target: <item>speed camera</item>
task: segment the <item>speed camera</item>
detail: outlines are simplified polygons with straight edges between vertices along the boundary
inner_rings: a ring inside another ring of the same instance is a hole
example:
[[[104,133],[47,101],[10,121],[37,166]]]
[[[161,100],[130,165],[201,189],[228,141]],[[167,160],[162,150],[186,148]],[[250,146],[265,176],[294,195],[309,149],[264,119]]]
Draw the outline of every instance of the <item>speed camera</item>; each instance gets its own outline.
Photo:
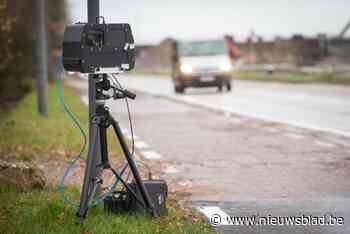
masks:
[[[128,71],[134,68],[135,64],[135,50],[134,41],[130,25],[128,24],[115,24],[97,23],[93,24],[89,23],[78,23],[76,24],[66,26],[63,43],[63,62],[64,68],[69,71],[94,74],[105,73],[103,74],[114,73],[118,73],[124,71]]]

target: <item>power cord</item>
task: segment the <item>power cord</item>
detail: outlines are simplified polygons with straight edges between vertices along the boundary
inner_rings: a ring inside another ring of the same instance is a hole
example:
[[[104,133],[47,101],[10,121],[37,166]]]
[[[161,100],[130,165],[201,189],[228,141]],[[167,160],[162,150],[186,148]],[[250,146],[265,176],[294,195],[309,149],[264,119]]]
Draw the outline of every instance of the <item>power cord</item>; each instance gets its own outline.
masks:
[[[131,134],[132,142],[132,154],[131,152],[132,157],[134,156],[135,152],[135,144],[134,133],[133,122],[132,120],[130,108],[128,99],[126,96],[124,99],[126,104],[127,112],[128,112],[129,126]],[[121,89],[124,90],[123,86],[122,86],[117,77],[113,74],[112,73],[112,78],[114,79],[110,79]]]
[[[65,180],[68,175],[75,165],[78,160],[81,159],[82,155],[86,148],[87,142],[87,135],[82,126],[79,120],[76,116],[70,109],[66,103],[62,94],[62,85],[63,73],[56,78],[56,94],[65,111],[72,120],[74,124],[79,130],[81,134],[83,139],[83,143],[80,150],[78,154],[71,159],[68,163],[68,165],[65,169],[63,175],[59,181],[58,187],[60,195],[64,202],[75,207],[79,207],[79,203],[72,200],[65,195]],[[95,198],[95,191],[91,197],[93,198],[89,202],[89,207],[95,206],[102,202],[108,196],[112,194],[115,190],[119,181],[121,181],[116,175],[111,185],[107,188],[107,192],[106,192]],[[127,98],[125,98],[125,101],[127,109],[130,129],[132,141],[132,157],[134,157],[135,151],[135,147],[134,130],[129,103]],[[141,164],[148,169],[148,175],[149,179],[152,179],[152,173],[150,167],[143,162],[135,160],[137,163]],[[121,168],[119,174],[121,176],[125,173],[128,166],[126,161]],[[124,89],[116,77],[112,75],[114,81],[120,89],[124,90]],[[130,174],[130,170],[129,169],[126,182],[129,178]]]
[[[72,120],[74,124],[79,130],[81,134],[83,139],[83,143],[80,150],[78,154],[71,159],[68,163],[68,166],[65,168],[63,176],[60,178],[58,186],[59,193],[61,197],[65,203],[75,207],[79,207],[79,203],[75,202],[65,195],[65,182],[66,178],[75,165],[77,161],[81,159],[82,155],[86,148],[87,142],[87,135],[82,126],[79,120],[76,116],[70,109],[66,103],[62,94],[62,85],[63,73],[57,77],[56,82],[56,94],[65,111]],[[102,202],[104,198],[112,194],[114,191],[119,181],[116,177],[111,185],[107,188],[107,192],[104,193],[95,199],[92,199],[89,203],[89,207],[93,207]],[[126,161],[120,170],[120,175],[123,175],[127,168],[127,164]],[[90,196],[93,197],[95,196]]]
[[[132,120],[130,108],[128,98],[126,97],[124,97],[127,109],[128,114],[129,124],[131,134],[132,142],[132,154],[131,152],[132,157],[134,157],[135,151],[135,145],[133,121]],[[148,173],[148,178],[151,179],[152,179],[152,173],[151,169],[148,165],[141,161],[136,161],[138,160],[134,159],[137,163],[142,164],[147,169]],[[117,77],[113,74],[112,75],[112,82],[113,82],[122,90],[124,90],[123,86],[122,86]],[[130,170],[126,178],[128,179],[130,174]]]
[[[62,74],[57,77],[56,82],[56,94],[65,111],[69,116],[72,120],[75,125],[79,130],[81,134],[83,139],[83,143],[79,152],[78,155],[74,156],[69,162],[67,167],[65,168],[64,173],[59,182],[58,188],[61,196],[64,202],[73,206],[77,207],[80,205],[67,197],[65,195],[64,189],[65,180],[69,173],[72,169],[77,161],[81,158],[82,154],[85,150],[87,142],[87,136],[78,119],[74,114],[69,108],[65,102],[64,98],[62,94],[62,84],[63,74]]]

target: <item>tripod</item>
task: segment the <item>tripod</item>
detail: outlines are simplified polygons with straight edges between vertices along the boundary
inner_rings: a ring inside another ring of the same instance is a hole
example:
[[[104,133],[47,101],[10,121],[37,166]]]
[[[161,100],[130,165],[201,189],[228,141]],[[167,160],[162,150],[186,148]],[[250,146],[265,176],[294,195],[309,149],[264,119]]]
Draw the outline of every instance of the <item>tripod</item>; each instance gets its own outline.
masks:
[[[135,162],[129,150],[118,122],[112,117],[107,106],[106,106],[104,101],[111,97],[102,92],[113,89],[113,98],[116,99],[126,98],[135,99],[136,95],[128,91],[114,85],[113,87],[106,74],[104,74],[98,77],[100,79],[96,84],[96,115],[92,117],[91,122],[92,129],[91,127],[92,142],[89,142],[88,157],[86,162],[86,166],[80,201],[79,209],[77,213],[78,221],[81,223],[86,216],[89,201],[93,193],[95,187],[102,183],[101,179],[93,177],[94,157],[95,147],[100,147],[101,157],[101,164],[96,166],[104,170],[111,170],[114,175],[123,185],[126,189],[135,199],[139,203],[146,209],[150,210],[154,216],[158,215],[154,209],[153,204],[145,187],[142,181]],[[138,193],[131,188],[116,170],[111,167],[108,157],[108,153],[107,130],[111,125],[120,144],[125,157],[135,181],[138,190],[141,195],[142,199],[137,195]],[[99,146],[95,143],[99,142]],[[98,137],[101,140],[97,141]]]

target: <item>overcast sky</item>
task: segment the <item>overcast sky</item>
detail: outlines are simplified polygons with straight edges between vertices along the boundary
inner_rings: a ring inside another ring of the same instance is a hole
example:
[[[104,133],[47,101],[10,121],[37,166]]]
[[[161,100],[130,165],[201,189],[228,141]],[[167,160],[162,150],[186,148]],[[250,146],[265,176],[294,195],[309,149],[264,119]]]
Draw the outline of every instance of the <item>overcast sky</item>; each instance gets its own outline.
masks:
[[[276,36],[289,36],[296,33],[301,33],[307,36],[312,36],[322,33],[334,35],[338,34],[350,19],[350,0],[126,0],[122,1],[114,0],[100,0],[101,14],[105,17],[107,22],[126,22],[131,24],[137,44],[156,43],[169,36],[179,39],[196,39],[217,38],[227,33],[232,34],[239,40],[246,38],[252,30],[265,39],[270,39]],[[87,0],[69,0],[70,12],[72,21],[87,21]]]

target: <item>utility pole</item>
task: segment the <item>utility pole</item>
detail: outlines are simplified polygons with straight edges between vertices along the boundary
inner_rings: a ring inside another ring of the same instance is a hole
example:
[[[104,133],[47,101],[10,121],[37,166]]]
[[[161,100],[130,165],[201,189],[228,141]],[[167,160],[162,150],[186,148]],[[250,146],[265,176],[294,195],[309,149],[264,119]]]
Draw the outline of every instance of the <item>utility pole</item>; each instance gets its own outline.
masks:
[[[86,165],[84,177],[84,181],[82,187],[80,198],[80,202],[79,209],[77,213],[78,218],[78,222],[82,223],[85,217],[88,206],[88,201],[95,195],[100,193],[100,184],[95,181],[92,181],[91,178],[98,178],[101,174],[103,168],[98,165],[101,165],[101,155],[100,132],[95,130],[94,129],[93,123],[92,119],[96,116],[96,82],[99,81],[99,76],[95,74],[89,74],[88,83],[89,109],[89,143],[88,156],[86,161]],[[92,24],[96,22],[98,16],[99,18],[99,0],[87,0],[88,8],[88,23]]]
[[[38,110],[41,115],[46,116],[48,115],[48,85],[48,46],[47,23],[47,7],[46,0],[37,0],[37,7],[39,19],[38,25],[39,27],[39,40],[38,53],[40,62],[39,69],[40,72],[37,83],[38,95]]]
[[[112,118],[105,103],[110,97],[103,97],[103,92],[105,82],[109,82],[108,78],[108,74],[95,74],[93,70],[89,77],[88,81],[89,89],[89,147],[84,176],[84,180],[81,191],[79,208],[77,214],[78,222],[82,224],[93,199],[94,199],[96,194],[100,193],[100,184],[104,182],[100,177],[102,170],[107,169],[111,170],[116,177],[142,206],[152,211],[153,215],[157,216],[159,212],[154,209],[153,203],[139,174],[136,164],[124,138],[120,127],[117,121]],[[108,160],[107,129],[110,125],[113,127],[126,159],[131,172],[132,172],[136,186],[144,201],[139,200],[136,190],[130,187],[126,181],[122,179],[120,174],[112,168]],[[71,38],[79,37],[81,40],[80,32],[89,35],[96,32],[91,24],[99,24],[99,0],[88,0],[88,27],[92,28],[86,32],[77,28],[81,32],[71,31],[76,35]],[[123,32],[126,42],[109,32],[108,24],[103,22],[105,27],[103,31],[102,38],[94,38],[93,41],[105,48],[105,44],[110,45],[103,38],[107,38],[128,44],[133,43],[133,40],[129,25],[121,24],[125,29]],[[129,98],[134,99],[136,95],[115,87],[108,85],[107,89],[113,88],[114,92],[119,92],[122,96],[117,95],[115,99],[120,98]],[[99,59],[98,55],[106,55],[105,51],[92,56]],[[131,69],[134,65],[134,57],[130,57]],[[83,48],[84,44],[76,45]],[[94,47],[84,49],[90,50],[95,48]],[[104,63],[98,66],[104,67]],[[82,62],[87,61],[81,58]],[[130,52],[124,52],[127,54]]]
[[[88,83],[89,106],[89,120],[90,120],[95,116],[96,112],[96,81],[99,75],[89,74]],[[88,6],[88,23],[96,23],[97,17],[101,16],[100,15],[100,1],[98,0],[87,0]],[[101,156],[100,147],[93,146],[93,149],[95,149],[94,156],[94,164],[95,166],[92,172],[92,176],[95,178],[101,173],[100,170],[97,165],[101,164],[100,163]],[[91,131],[92,127],[91,121],[89,121],[89,142],[93,142]],[[100,146],[100,138],[98,133],[97,139],[94,143],[98,146]],[[90,143],[90,147],[92,147],[91,145]]]

